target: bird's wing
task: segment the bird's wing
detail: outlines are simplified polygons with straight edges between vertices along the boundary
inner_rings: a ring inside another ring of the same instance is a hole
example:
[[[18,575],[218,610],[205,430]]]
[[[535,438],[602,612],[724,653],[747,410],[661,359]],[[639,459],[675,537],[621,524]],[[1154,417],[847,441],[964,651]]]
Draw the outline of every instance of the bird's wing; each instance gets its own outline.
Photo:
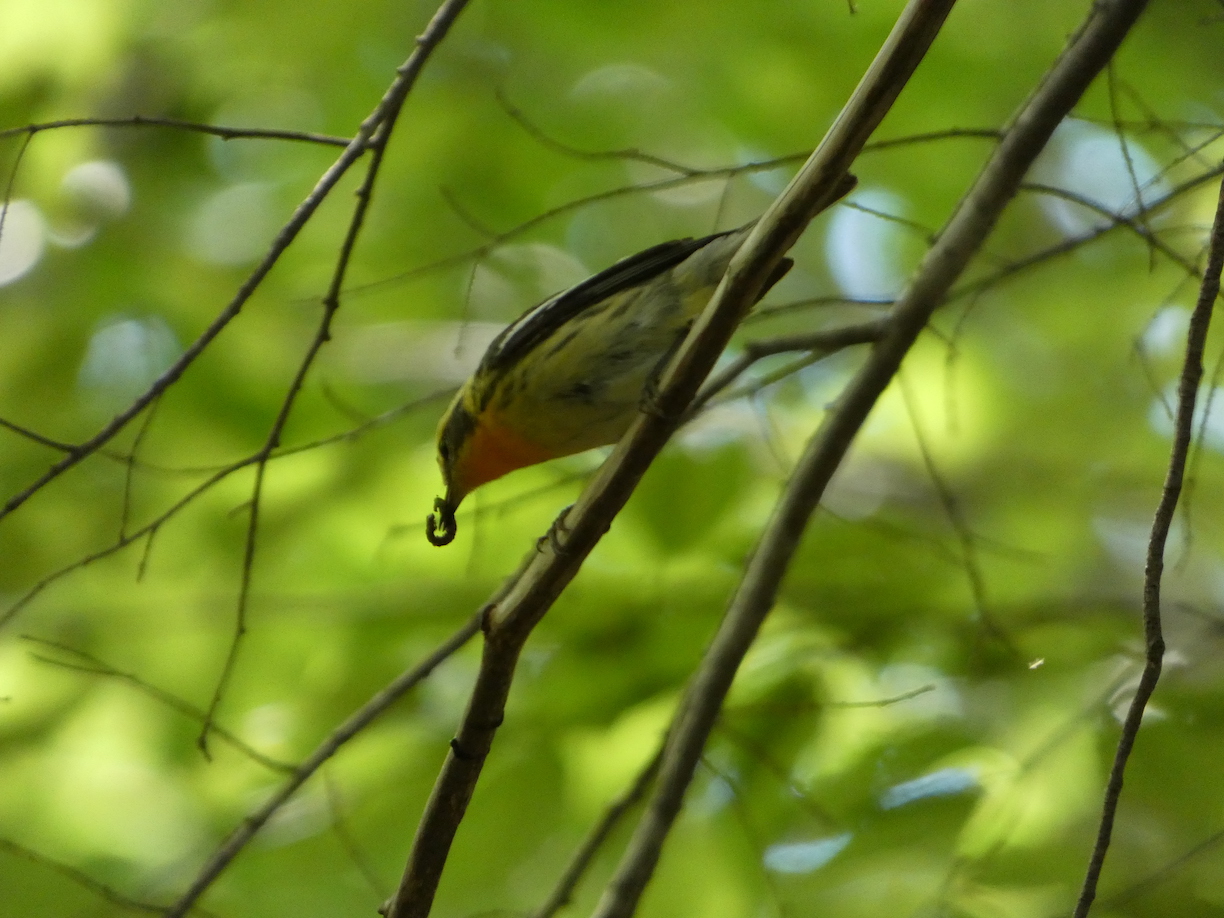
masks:
[[[733,230],[696,239],[689,238],[662,243],[621,260],[599,273],[533,307],[500,333],[490,346],[481,363],[481,371],[488,371],[517,360],[546,339],[558,328],[582,312],[616,294],[648,282],[681,262],[714,240],[737,230]]]

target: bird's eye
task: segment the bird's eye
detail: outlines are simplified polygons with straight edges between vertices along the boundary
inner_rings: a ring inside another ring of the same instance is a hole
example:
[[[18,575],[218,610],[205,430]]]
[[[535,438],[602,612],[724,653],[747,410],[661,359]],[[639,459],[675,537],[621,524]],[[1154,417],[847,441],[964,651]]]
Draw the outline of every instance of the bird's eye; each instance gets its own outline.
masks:
[[[449,446],[445,443],[440,443],[438,449],[439,455],[443,462],[449,462]]]

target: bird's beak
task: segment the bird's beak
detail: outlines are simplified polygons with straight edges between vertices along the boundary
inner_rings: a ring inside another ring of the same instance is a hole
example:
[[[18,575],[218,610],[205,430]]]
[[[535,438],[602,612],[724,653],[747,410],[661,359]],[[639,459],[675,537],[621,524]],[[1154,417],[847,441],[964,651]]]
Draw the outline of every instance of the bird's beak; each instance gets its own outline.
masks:
[[[434,545],[439,547],[449,544],[455,537],[457,530],[457,525],[455,517],[456,504],[451,499],[449,487],[445,498],[436,498],[434,504],[435,513],[431,513],[427,516],[426,525],[426,535],[429,542]]]

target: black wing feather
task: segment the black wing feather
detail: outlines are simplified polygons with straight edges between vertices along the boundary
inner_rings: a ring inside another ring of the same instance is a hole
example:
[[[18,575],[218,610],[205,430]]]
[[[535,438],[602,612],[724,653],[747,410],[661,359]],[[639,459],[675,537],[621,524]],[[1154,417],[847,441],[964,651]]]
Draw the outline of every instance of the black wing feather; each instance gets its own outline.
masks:
[[[733,230],[695,239],[689,238],[662,243],[620,260],[605,270],[533,307],[499,334],[490,346],[481,363],[481,370],[485,371],[516,361],[546,339],[558,328],[580,313],[616,294],[649,281],[675,266],[714,240],[737,230]]]

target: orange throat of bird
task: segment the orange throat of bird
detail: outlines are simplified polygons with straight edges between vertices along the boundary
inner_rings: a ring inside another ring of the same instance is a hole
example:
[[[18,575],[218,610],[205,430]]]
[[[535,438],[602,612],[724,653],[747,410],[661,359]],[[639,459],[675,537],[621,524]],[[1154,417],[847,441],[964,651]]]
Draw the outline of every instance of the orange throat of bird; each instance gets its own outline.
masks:
[[[514,470],[555,458],[553,454],[543,447],[525,438],[511,428],[498,423],[486,412],[479,419],[466,447],[454,468],[448,495],[454,508],[471,491]]]

